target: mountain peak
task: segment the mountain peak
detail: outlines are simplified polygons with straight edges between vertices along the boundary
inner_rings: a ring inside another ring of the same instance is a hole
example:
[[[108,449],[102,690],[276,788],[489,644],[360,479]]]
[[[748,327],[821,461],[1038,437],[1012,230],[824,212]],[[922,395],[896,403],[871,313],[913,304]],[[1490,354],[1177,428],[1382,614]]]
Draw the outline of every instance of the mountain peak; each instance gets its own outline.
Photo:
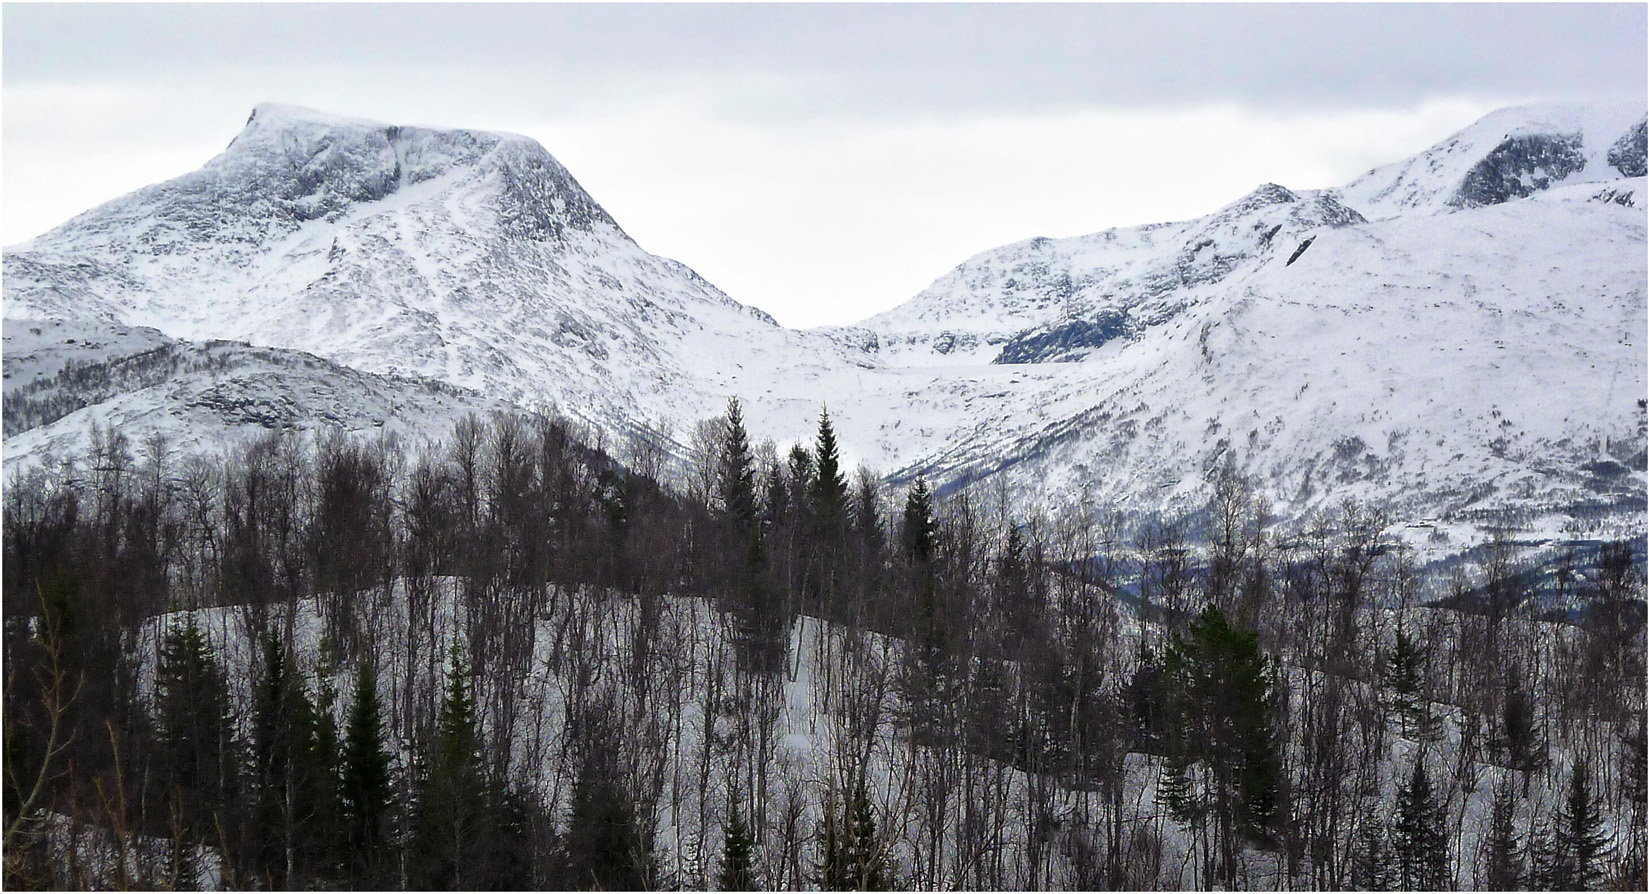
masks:
[[[1551,102],[1497,109],[1414,157],[1371,170],[1338,191],[1344,199],[1375,219],[1417,211],[1432,213],[1494,205],[1529,196],[1560,184],[1614,180],[1643,168],[1634,138],[1646,119],[1645,105],[1634,102],[1567,103]]]

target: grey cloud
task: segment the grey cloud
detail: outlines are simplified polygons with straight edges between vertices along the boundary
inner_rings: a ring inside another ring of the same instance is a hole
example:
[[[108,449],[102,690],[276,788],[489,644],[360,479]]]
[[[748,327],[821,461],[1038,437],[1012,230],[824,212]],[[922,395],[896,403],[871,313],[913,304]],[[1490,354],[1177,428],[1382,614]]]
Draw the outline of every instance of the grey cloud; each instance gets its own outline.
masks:
[[[746,5],[55,5],[8,5],[4,9],[4,75],[11,84],[200,77],[237,67],[349,67],[411,70],[432,65],[557,84],[599,96],[627,78],[761,73],[795,79],[798,92],[773,99],[762,114],[942,114],[1090,106],[1133,107],[1235,102],[1259,108],[1404,106],[1434,95],[1518,97],[1644,95],[1646,8],[1641,4],[1371,5]],[[499,89],[557,103],[550,87],[505,83]]]

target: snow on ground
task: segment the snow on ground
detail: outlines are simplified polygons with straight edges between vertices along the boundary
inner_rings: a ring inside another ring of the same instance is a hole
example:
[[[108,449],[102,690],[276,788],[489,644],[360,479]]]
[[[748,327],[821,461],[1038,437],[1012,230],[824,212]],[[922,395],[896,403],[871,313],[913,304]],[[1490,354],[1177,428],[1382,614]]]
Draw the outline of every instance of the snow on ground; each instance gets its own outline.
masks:
[[[1528,107],[1499,113],[1394,169],[1379,169],[1340,191],[1297,192],[1269,183],[1200,219],[1008,245],[973,257],[905,304],[851,327],[795,332],[732,300],[682,265],[640,249],[541,147],[510,135],[378,125],[282,107],[261,107],[232,146],[199,172],[122,197],[6,254],[6,393],[63,362],[28,339],[41,318],[155,326],[175,338],[226,338],[308,352],[362,372],[437,379],[494,400],[561,412],[621,445],[639,423],[655,427],[684,458],[695,426],[739,396],[753,437],[787,445],[811,440],[821,408],[829,408],[848,466],[864,463],[902,483],[920,473],[947,487],[999,477],[1026,503],[1060,503],[1083,491],[1136,512],[1179,511],[1201,501],[1209,471],[1230,459],[1256,478],[1286,521],[1298,521],[1346,496],[1385,501],[1408,520],[1490,511],[1643,514],[1646,292],[1644,177],[1624,178],[1599,161],[1643,110],[1605,107]],[[1564,135],[1581,132],[1586,165],[1543,193],[1488,207],[1448,210],[1450,192],[1510,134]],[[99,420],[180,427],[201,385],[184,383],[62,421],[57,430],[8,438],[6,461],[76,440],[67,428]],[[992,364],[1014,339],[1103,315],[1120,321],[1125,335],[1074,349],[1062,363]],[[188,419],[203,449],[234,426]],[[367,418],[393,403],[380,383],[358,400]],[[121,350],[140,351],[157,337],[134,329]],[[1374,194],[1401,180],[1409,192]]]

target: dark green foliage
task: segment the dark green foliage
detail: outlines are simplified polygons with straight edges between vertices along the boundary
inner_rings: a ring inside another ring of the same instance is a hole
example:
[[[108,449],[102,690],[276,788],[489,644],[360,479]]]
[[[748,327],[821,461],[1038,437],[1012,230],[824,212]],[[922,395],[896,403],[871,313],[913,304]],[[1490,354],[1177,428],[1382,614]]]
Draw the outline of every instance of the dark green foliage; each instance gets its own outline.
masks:
[[[1392,858],[1385,828],[1382,823],[1371,820],[1359,825],[1352,857],[1352,887],[1357,890],[1374,891],[1390,890],[1392,886]]]
[[[725,436],[718,466],[718,493],[730,527],[742,543],[758,537],[757,514],[757,501],[754,465],[738,399],[729,398],[725,423]]]
[[[1527,772],[1538,769],[1546,763],[1546,744],[1542,741],[1536,728],[1532,709],[1524,690],[1516,681],[1516,669],[1509,675],[1503,692],[1500,742],[1506,756],[1508,768]]]
[[[814,473],[811,483],[811,507],[821,531],[834,531],[845,525],[847,508],[847,481],[840,465],[839,451],[829,413],[822,408],[814,453]]]
[[[724,827],[723,845],[717,877],[717,889],[725,891],[748,891],[756,889],[753,861],[754,839],[739,810],[737,791],[730,796],[728,821]]]
[[[718,490],[729,545],[728,551],[742,560],[732,564],[727,590],[728,609],[734,616],[741,666],[766,674],[776,674],[782,668],[790,622],[782,596],[769,572],[769,558],[755,484],[756,474],[738,399],[730,399],[724,426],[724,438],[718,465]]]
[[[883,890],[886,886],[885,861],[873,810],[868,799],[864,784],[861,779],[849,804],[848,833],[844,855],[845,879],[853,889],[864,891]]]
[[[637,818],[634,799],[622,776],[620,762],[621,739],[613,707],[600,703],[587,711],[578,729],[579,770],[574,790],[568,822],[557,856],[557,884],[569,889],[638,891],[650,888],[655,871],[650,830],[643,829]]]
[[[341,760],[340,789],[344,839],[348,856],[347,873],[354,888],[384,888],[389,882],[388,848],[391,834],[391,759],[384,746],[384,732],[374,670],[370,661],[363,661],[358,672],[353,699],[346,724]]]
[[[838,817],[833,797],[827,797],[825,823],[822,836],[821,887],[826,890],[843,891],[867,891],[884,889],[888,883],[884,854],[878,837],[874,814],[862,780],[857,784],[843,816]]]
[[[409,885],[416,888],[457,889],[480,887],[471,873],[479,863],[484,841],[487,795],[481,762],[469,668],[462,652],[455,646],[452,652],[445,697],[433,739],[425,747],[412,820],[412,839],[407,858]]]
[[[1449,886],[1447,876],[1447,849],[1445,836],[1443,807],[1436,798],[1422,758],[1418,756],[1409,781],[1399,789],[1392,831],[1392,847],[1395,867],[1394,880],[1401,890],[1439,890]]]
[[[1413,638],[1404,631],[1399,630],[1383,671],[1383,683],[1392,709],[1399,716],[1402,735],[1409,738],[1428,740],[1436,736],[1436,728],[1429,704],[1422,693],[1422,679],[1425,657]]]
[[[1572,770],[1567,795],[1554,818],[1550,840],[1552,849],[1540,868],[1544,886],[1554,890],[1592,890],[1597,888],[1604,874],[1604,860],[1610,854],[1609,840],[1603,831],[1603,819],[1597,797],[1590,792],[1588,767],[1585,763],[1577,763]]]
[[[156,724],[159,737],[161,778],[169,813],[174,814],[187,840],[216,842],[226,806],[238,792],[238,744],[234,739],[226,682],[214,656],[191,614],[181,625],[174,623],[163,639],[156,675]]]
[[[903,518],[902,535],[902,545],[908,562],[919,566],[933,562],[937,546],[938,530],[933,510],[932,497],[925,479],[919,476],[908,492]]]
[[[1133,726],[1135,748],[1148,753],[1160,754],[1165,752],[1171,738],[1173,718],[1169,714],[1168,682],[1163,660],[1144,642],[1140,642],[1138,662],[1124,692]]]
[[[1173,739],[1164,773],[1167,787],[1160,798],[1179,819],[1196,824],[1213,817],[1221,849],[1220,872],[1225,880],[1234,877],[1238,838],[1265,842],[1270,836],[1282,785],[1274,718],[1278,698],[1272,687],[1270,663],[1260,654],[1256,633],[1233,628],[1219,610],[1210,604],[1198,615],[1185,637],[1173,636],[1165,660],[1169,714],[1173,721]],[[1194,764],[1206,765],[1208,773],[1181,784]]]
[[[336,734],[329,711],[319,713],[310,700],[293,656],[272,636],[265,641],[263,671],[255,702],[252,749],[257,791],[258,840],[257,875],[273,888],[306,887],[314,878],[330,874],[339,855],[334,767],[337,754]]]
[[[849,521],[848,484],[841,467],[838,446],[828,413],[822,408],[814,453],[814,471],[809,492],[809,502],[812,532],[808,581],[810,594],[821,611],[840,611],[841,590],[845,575],[846,550]]]
[[[1497,786],[1482,850],[1483,875],[1482,880],[1484,888],[1491,891],[1510,891],[1522,889],[1526,882],[1519,837],[1514,828],[1514,803],[1510,785]]]
[[[902,534],[906,571],[908,615],[903,625],[911,642],[903,671],[903,682],[908,710],[908,720],[917,738],[926,744],[940,744],[955,736],[955,716],[964,676],[953,647],[954,625],[963,619],[950,617],[940,591],[937,554],[939,549],[938,527],[933,515],[931,497],[924,480],[920,476],[907,495]]]
[[[1044,596],[1038,582],[1042,577],[1034,573],[1024,540],[1017,525],[1010,523],[1007,528],[1002,549],[993,564],[992,595],[994,623],[989,626],[1000,633],[1002,647],[1008,656],[1021,657],[1042,632]]]

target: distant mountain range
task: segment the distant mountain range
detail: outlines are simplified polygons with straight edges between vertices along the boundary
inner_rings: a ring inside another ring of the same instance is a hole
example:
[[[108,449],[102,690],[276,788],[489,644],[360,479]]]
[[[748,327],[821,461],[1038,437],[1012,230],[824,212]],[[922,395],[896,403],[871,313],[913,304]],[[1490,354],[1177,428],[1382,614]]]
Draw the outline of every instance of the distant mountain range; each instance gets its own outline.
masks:
[[[846,453],[903,483],[921,473],[943,487],[998,480],[1015,495],[1052,504],[1087,499],[1136,512],[1190,507],[1203,498],[1210,473],[1228,463],[1252,476],[1288,522],[1350,496],[1387,504],[1400,520],[1507,517],[1544,530],[1643,529],[1646,488],[1646,110],[1632,106],[1536,106],[1501,110],[1418,155],[1371,171],[1341,188],[1309,192],[1269,183],[1199,219],[1015,243],[970,258],[906,303],[854,326],[792,331],[726,295],[682,264],[646,253],[542,146],[516,135],[386,125],[264,104],[225,151],[197,171],[101,205],[4,254],[7,469],[83,443],[93,422],[169,432],[196,450],[275,426],[440,435],[449,419],[470,409],[554,407],[616,441],[645,424],[687,444],[694,425],[738,395],[755,436],[806,439],[827,405]]]

